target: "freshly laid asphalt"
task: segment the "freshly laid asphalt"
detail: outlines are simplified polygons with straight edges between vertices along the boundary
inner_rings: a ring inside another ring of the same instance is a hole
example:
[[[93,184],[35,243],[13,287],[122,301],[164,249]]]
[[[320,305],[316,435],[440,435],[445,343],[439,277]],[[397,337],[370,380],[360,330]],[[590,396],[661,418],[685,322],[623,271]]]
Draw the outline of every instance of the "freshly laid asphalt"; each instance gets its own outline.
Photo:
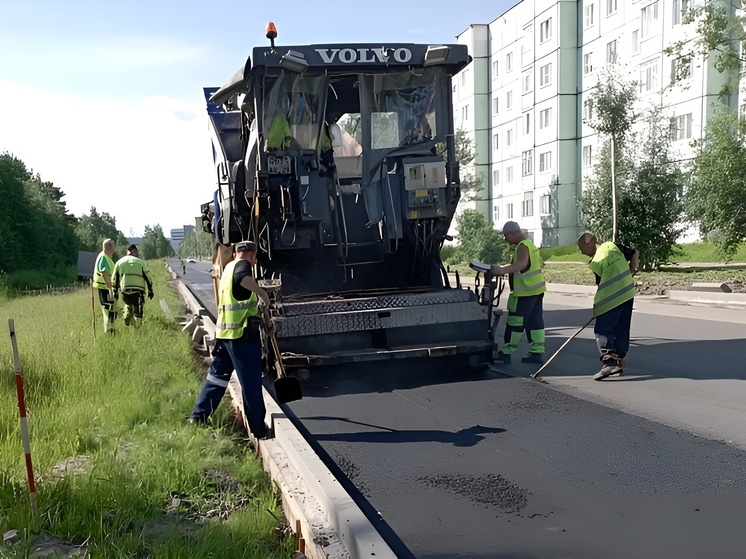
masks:
[[[598,367],[591,327],[575,339],[542,376],[547,382],[526,378],[534,368],[519,364],[479,373],[439,372],[427,363],[401,370],[383,365],[314,372],[303,383],[304,398],[288,406],[311,438],[355,487],[353,491],[367,509],[375,509],[414,558],[514,558],[746,557],[746,477],[745,392],[746,368],[742,366],[746,311],[702,310],[647,301],[636,302],[630,365],[626,375],[596,383],[589,378]],[[547,356],[586,320],[588,301],[581,296],[554,296],[546,299]],[[210,295],[213,287],[191,264],[184,279]]]

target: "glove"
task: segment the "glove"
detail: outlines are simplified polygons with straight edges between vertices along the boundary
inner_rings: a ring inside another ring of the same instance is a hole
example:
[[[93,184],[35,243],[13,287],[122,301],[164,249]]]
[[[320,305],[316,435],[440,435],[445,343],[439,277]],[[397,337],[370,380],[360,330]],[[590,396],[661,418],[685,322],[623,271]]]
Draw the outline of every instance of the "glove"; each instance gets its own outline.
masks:
[[[152,300],[154,296],[154,292],[153,291],[149,291],[148,294],[148,299]]]
[[[109,294],[112,300],[116,300],[118,296],[118,293],[114,290],[113,289],[109,289]]]

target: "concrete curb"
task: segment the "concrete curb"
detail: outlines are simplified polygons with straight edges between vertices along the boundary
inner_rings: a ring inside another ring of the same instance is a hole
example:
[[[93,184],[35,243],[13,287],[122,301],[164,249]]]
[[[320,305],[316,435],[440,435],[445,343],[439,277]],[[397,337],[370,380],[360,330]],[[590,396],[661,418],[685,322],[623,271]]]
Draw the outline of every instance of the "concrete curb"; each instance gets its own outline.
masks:
[[[733,305],[746,306],[746,293],[723,293],[713,292],[691,291],[682,291],[672,290],[668,292],[668,300],[677,301],[683,301],[691,303],[706,304]]]
[[[298,529],[297,537],[303,542],[299,549],[308,559],[315,559],[372,557],[387,559],[395,559],[396,556],[354,501],[335,478],[268,392],[263,388],[263,393],[268,419],[274,432],[274,437],[266,440],[258,440],[251,436],[245,421],[240,383],[234,373],[228,387],[233,406],[242,420],[265,470],[269,474],[281,497],[284,512],[293,530]],[[177,288],[185,303],[196,316],[200,316],[207,338],[214,340],[215,326],[199,303],[183,282],[178,281]],[[210,345],[210,341],[206,339],[204,346]]]

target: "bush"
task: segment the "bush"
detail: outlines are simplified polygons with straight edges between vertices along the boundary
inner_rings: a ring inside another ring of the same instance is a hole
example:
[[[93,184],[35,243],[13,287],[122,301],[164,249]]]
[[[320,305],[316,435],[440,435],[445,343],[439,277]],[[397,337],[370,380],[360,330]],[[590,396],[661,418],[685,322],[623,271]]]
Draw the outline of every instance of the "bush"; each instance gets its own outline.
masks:
[[[507,244],[501,233],[493,229],[482,213],[476,210],[467,209],[457,218],[458,230],[458,252],[463,263],[473,260],[492,264],[503,262],[508,248]]]

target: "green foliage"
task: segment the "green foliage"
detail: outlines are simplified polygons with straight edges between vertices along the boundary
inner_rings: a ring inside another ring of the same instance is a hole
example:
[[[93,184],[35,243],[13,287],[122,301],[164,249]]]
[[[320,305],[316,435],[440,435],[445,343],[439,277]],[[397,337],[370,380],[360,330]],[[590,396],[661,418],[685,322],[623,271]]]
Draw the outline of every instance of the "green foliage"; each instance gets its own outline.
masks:
[[[457,129],[454,135],[455,157],[459,163],[460,181],[460,189],[463,200],[472,200],[483,191],[484,186],[482,178],[476,175],[473,171],[472,164],[476,156],[474,142],[464,129]],[[438,144],[436,149],[438,154],[447,158],[447,154],[445,144]]]
[[[77,235],[80,240],[80,250],[92,252],[101,252],[103,241],[108,238],[114,240],[117,244],[118,251],[126,247],[126,237],[124,243],[120,244],[123,234],[116,228],[116,218],[105,212],[99,213],[95,207],[91,207],[89,215],[84,214],[78,221],[76,228]]]
[[[540,255],[543,261],[567,261],[582,262],[587,260],[587,257],[583,256],[576,245],[563,245],[565,246],[549,247],[543,247],[539,249]]]
[[[686,203],[688,216],[697,223],[702,234],[711,236],[725,260],[732,258],[739,244],[746,241],[746,124],[734,110],[723,107],[718,109],[706,125],[704,137],[696,143],[696,154],[692,164],[691,181],[687,192]]]
[[[602,241],[614,239],[614,220],[612,196],[612,156],[615,164],[618,230],[616,241],[639,250],[641,267],[646,270],[654,269],[669,261],[676,250],[675,243],[682,231],[683,207],[682,195],[685,178],[671,150],[672,124],[657,108],[643,114],[645,133],[637,135],[630,132],[630,125],[641,117],[631,109],[635,99],[634,85],[609,77],[592,95],[595,118],[590,125],[609,138],[615,137],[613,154],[610,139],[604,143],[582,197],[578,202],[583,226]]]
[[[721,96],[737,93],[739,78],[743,75],[746,61],[739,46],[746,43],[746,16],[735,11],[741,7],[741,2],[705,0],[697,3],[689,2],[689,10],[684,17],[683,23],[694,26],[694,32],[664,48],[664,53],[675,58],[690,57],[713,57],[715,69],[721,73],[726,73],[729,77],[720,92]]]
[[[492,228],[483,214],[477,210],[466,209],[457,217],[458,235],[458,254],[464,262],[475,260],[487,263],[499,263],[505,261],[508,248],[507,244],[502,234]]]
[[[280,504],[252,449],[232,429],[232,407],[223,402],[210,429],[184,424],[199,389],[201,369],[195,359],[190,341],[174,320],[166,317],[157,301],[145,301],[145,318],[140,329],[128,329],[119,321],[117,337],[92,336],[90,290],[85,288],[68,295],[19,298],[2,303],[3,320],[14,317],[29,415],[33,463],[36,474],[39,522],[31,521],[17,405],[0,405],[0,533],[15,528],[24,536],[44,530],[77,543],[88,542],[91,557],[192,557],[277,559],[290,557],[294,541],[277,537],[278,518],[282,515]],[[0,361],[4,366],[0,381],[0,399],[9,403],[16,400],[10,343],[0,344]],[[163,266],[152,266],[156,293],[174,310],[182,304],[167,287],[168,276]],[[73,458],[80,467],[77,473],[59,474],[54,466]],[[96,317],[100,323],[100,309],[96,303]],[[29,546],[27,539],[15,547]]]
[[[181,258],[193,257],[198,259],[212,256],[215,246],[215,241],[214,236],[204,231],[195,229],[187,234],[177,249],[177,255]]]
[[[73,229],[74,217],[67,213],[63,199],[64,193],[49,182],[42,181],[38,175],[33,175],[23,162],[9,154],[0,154],[0,247],[0,272],[10,273],[23,269],[46,269],[57,266],[74,264],[77,258],[78,242]]]
[[[160,225],[146,226],[142,241],[139,248],[142,258],[153,259],[164,258],[174,256],[173,248],[167,238],[166,238]]]
[[[618,145],[617,149],[621,149],[632,126],[638,118],[638,114],[632,109],[637,97],[637,83],[623,79],[616,70],[605,68],[602,72],[598,85],[589,96],[588,102],[590,110],[590,116],[585,122],[600,134],[610,137],[614,137]]]

